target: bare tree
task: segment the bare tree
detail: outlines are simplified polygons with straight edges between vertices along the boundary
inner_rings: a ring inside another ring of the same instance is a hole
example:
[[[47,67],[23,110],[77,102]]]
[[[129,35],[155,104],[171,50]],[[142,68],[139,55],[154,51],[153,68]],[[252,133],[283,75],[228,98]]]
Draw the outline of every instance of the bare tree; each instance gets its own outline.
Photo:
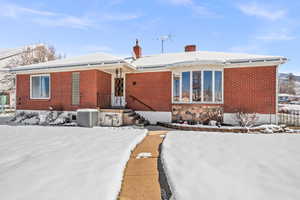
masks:
[[[26,47],[23,52],[19,55],[12,58],[9,64],[9,67],[23,66],[26,65],[35,64],[49,61],[59,59],[61,58],[61,55],[57,54],[55,48],[52,46],[38,45],[34,47]]]

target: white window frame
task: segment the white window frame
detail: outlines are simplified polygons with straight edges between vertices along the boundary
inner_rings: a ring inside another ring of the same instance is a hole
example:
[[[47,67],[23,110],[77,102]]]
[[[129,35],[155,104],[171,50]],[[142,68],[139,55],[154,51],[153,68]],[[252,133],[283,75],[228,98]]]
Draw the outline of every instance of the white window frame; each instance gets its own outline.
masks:
[[[51,99],[51,78],[50,74],[37,74],[35,75],[31,75],[30,78],[30,99],[37,100],[47,100]],[[40,77],[42,76],[48,76],[49,78],[49,97],[45,97],[35,98],[32,97],[32,78],[35,77]]]
[[[218,69],[202,68],[198,68],[200,69],[186,70],[182,70],[174,72],[173,70],[172,74],[172,104],[224,104],[224,69]],[[203,89],[204,79],[204,71],[212,71],[212,89],[213,91],[212,95],[213,101],[209,102],[205,101],[203,101],[204,93]],[[193,79],[192,78],[192,73],[195,71],[201,71],[201,97],[202,101],[193,101],[192,95],[193,89],[192,84]],[[190,102],[183,102],[182,99],[182,89],[181,91],[182,85],[182,72],[190,72]],[[215,101],[215,71],[219,71],[222,72],[222,101]],[[179,79],[180,89],[179,101],[174,101],[173,90],[174,86],[173,85],[173,79],[175,73]],[[179,73],[179,77],[178,75]]]

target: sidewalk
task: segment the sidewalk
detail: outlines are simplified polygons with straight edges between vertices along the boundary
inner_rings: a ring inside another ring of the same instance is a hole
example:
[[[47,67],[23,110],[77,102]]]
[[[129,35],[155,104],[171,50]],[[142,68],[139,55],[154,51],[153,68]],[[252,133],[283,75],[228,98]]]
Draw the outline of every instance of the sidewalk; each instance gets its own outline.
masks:
[[[168,131],[149,131],[148,135],[144,139],[133,151],[125,169],[121,190],[119,196],[119,200],[161,200],[161,191],[159,181],[158,161],[159,153],[159,147],[163,140],[163,136],[160,135],[165,135]]]

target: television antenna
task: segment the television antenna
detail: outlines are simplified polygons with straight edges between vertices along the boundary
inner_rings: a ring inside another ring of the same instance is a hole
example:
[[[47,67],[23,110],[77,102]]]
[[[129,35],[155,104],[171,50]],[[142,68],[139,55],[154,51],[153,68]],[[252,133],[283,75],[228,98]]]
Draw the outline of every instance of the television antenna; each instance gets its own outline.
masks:
[[[161,42],[161,53],[163,54],[165,50],[164,47],[165,40],[166,41],[171,40],[172,39],[172,35],[170,34],[166,35],[163,35],[158,38],[158,40],[162,41]]]

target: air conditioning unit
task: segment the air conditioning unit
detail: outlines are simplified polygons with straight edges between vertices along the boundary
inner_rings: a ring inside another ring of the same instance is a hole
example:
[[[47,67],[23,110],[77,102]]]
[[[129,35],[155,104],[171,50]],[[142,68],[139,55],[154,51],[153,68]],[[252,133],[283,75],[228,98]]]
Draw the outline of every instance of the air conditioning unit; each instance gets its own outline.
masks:
[[[78,110],[77,111],[77,122],[78,126],[86,127],[90,127],[97,126],[98,124],[98,119],[99,111],[96,109],[80,109]]]

